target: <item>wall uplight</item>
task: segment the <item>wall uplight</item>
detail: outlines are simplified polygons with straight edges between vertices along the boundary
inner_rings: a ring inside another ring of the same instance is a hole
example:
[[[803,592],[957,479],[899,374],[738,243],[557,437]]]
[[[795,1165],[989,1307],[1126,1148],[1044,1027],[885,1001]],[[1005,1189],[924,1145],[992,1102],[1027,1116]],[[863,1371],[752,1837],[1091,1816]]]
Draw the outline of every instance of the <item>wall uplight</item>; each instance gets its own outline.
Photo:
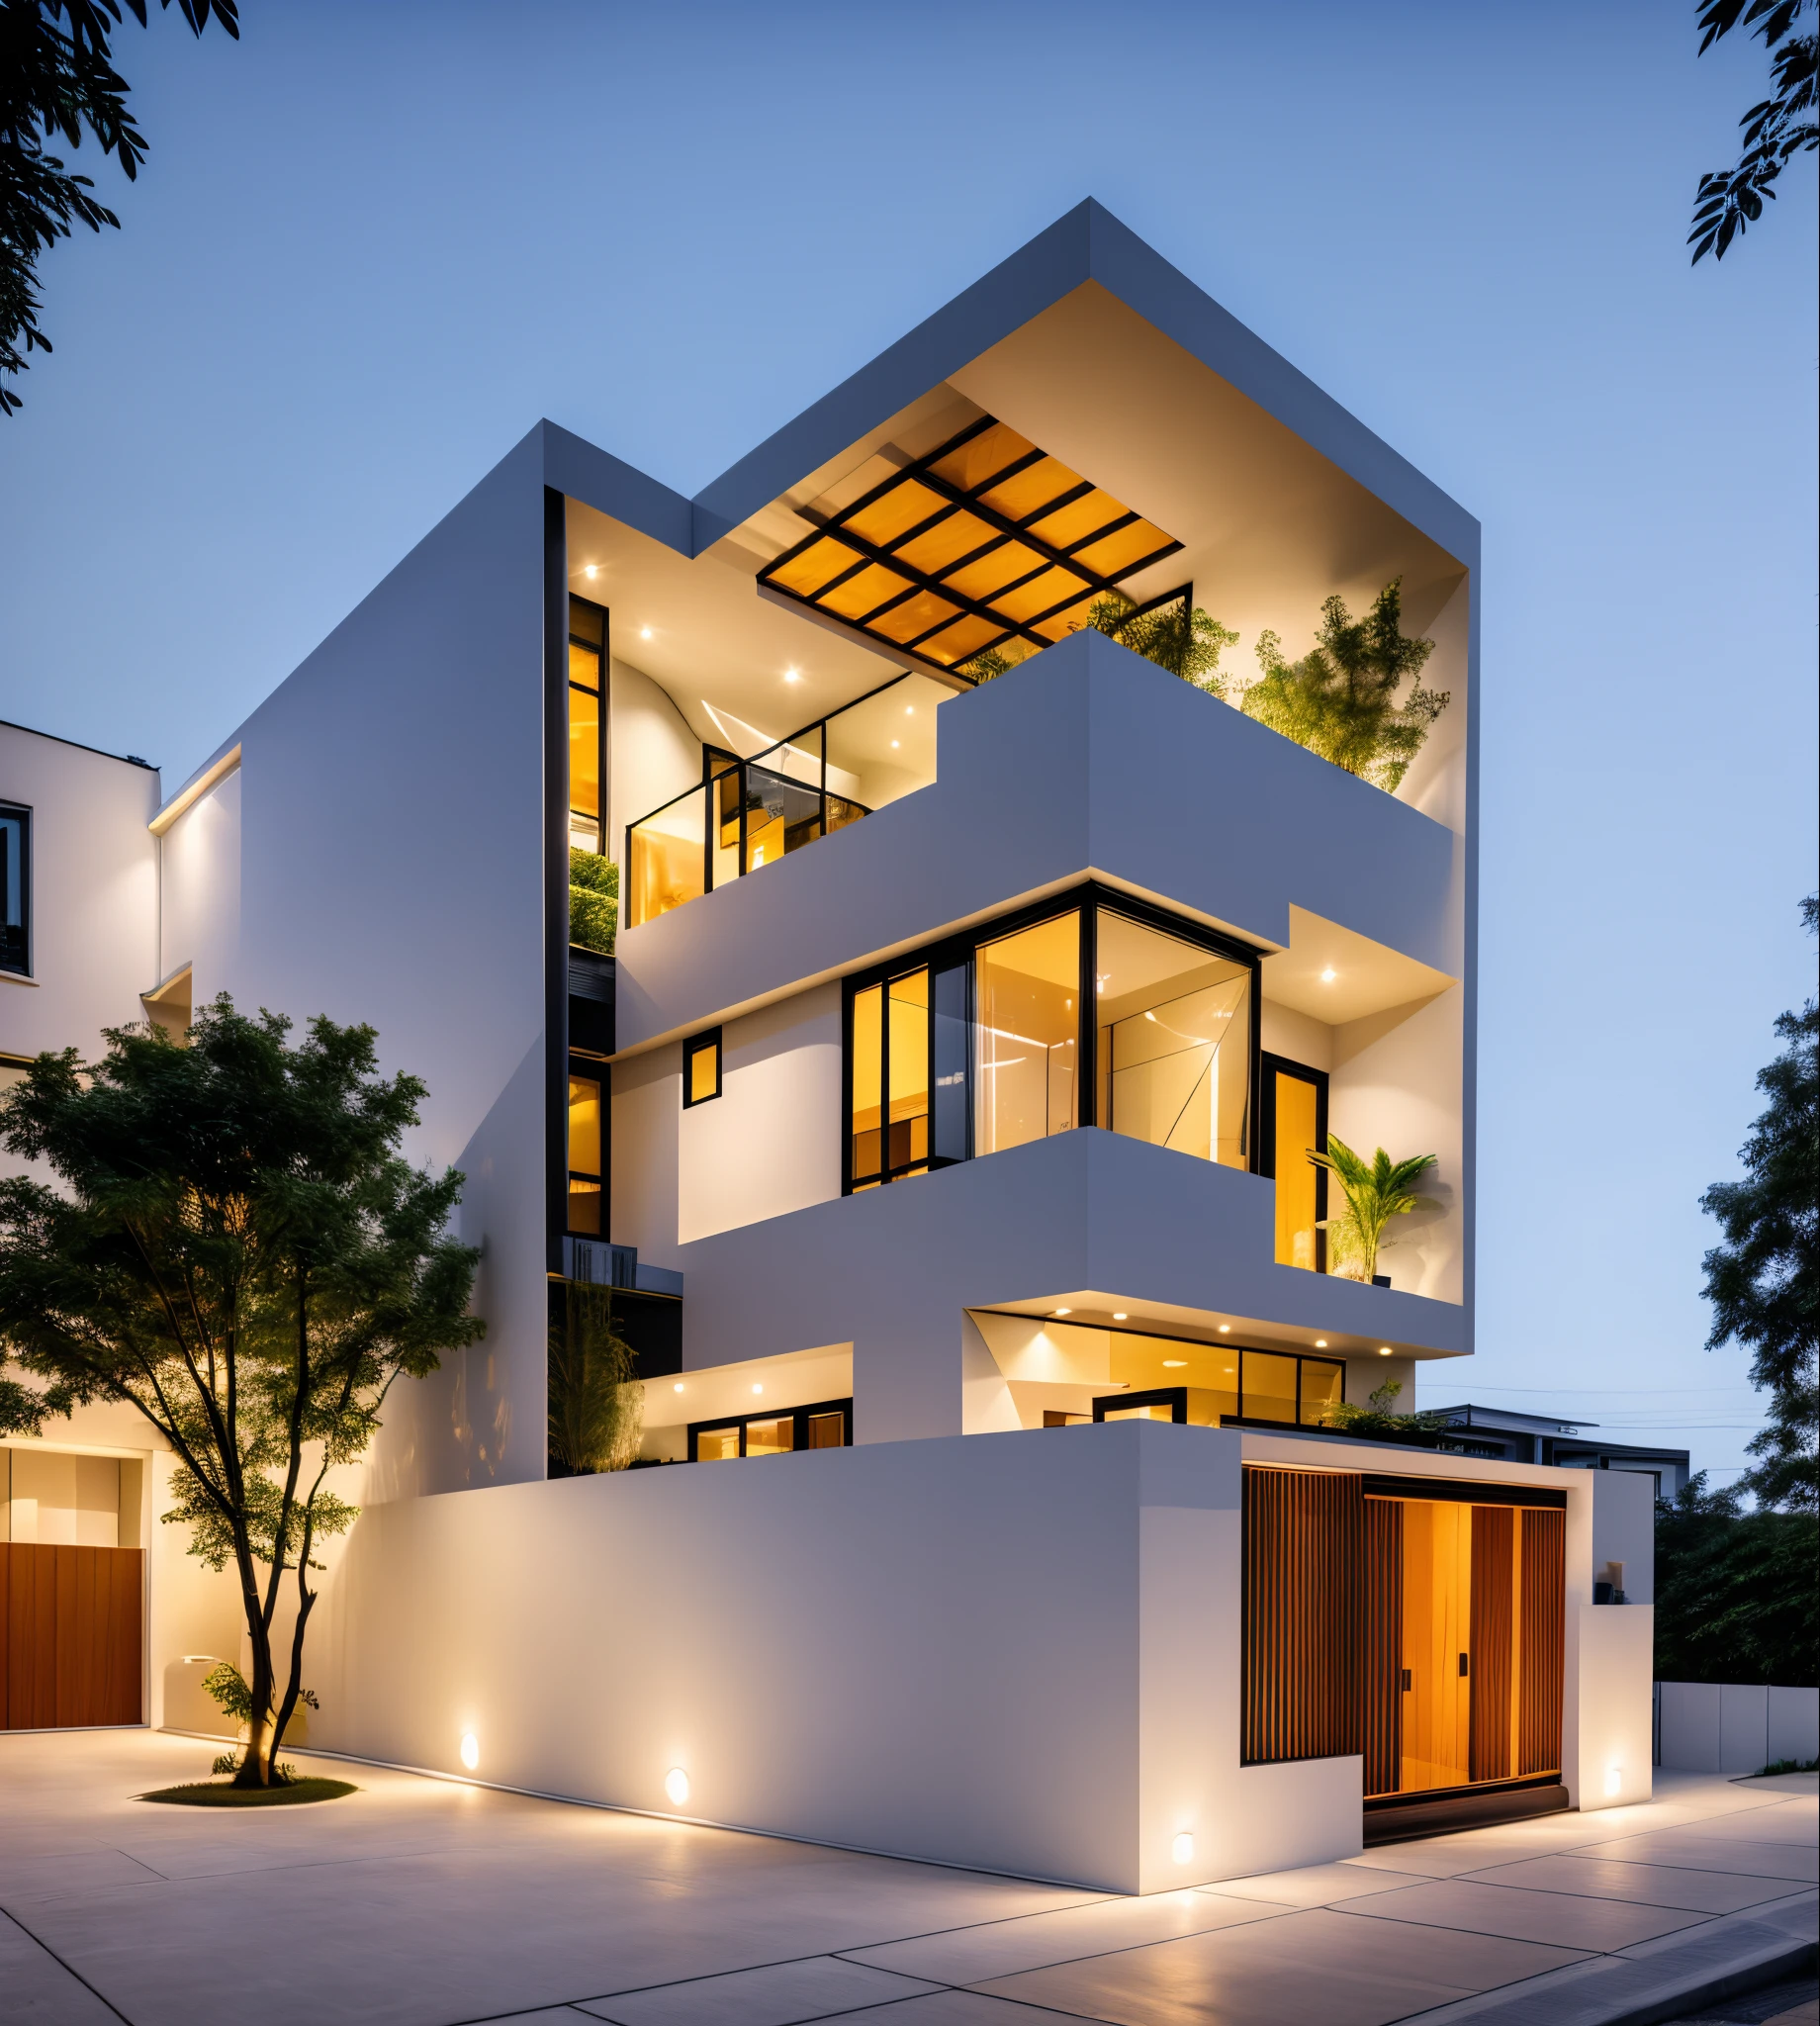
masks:
[[[664,1791],[672,1805],[680,1807],[689,1799],[690,1786],[686,1772],[680,1768],[673,1768],[667,1773],[664,1784]]]
[[[1178,1864],[1187,1864],[1192,1862],[1195,1854],[1195,1839],[1190,1832],[1181,1832],[1174,1837],[1171,1847],[1173,1860]]]
[[[471,1772],[477,1768],[479,1757],[478,1739],[473,1732],[463,1734],[460,1741],[459,1754],[461,1762],[465,1769]]]
[[[1607,1797],[1612,1797],[1621,1794],[1623,1782],[1623,1769],[1617,1766],[1607,1767],[1604,1778],[1604,1793]]]

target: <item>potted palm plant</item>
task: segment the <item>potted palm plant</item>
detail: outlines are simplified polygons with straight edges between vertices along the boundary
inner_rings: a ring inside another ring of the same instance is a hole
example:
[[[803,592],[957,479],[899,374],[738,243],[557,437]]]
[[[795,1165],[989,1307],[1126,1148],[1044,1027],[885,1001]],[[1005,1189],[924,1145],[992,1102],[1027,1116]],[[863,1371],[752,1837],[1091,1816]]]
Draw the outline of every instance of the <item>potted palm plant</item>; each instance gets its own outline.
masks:
[[[1385,1243],[1384,1233],[1392,1219],[1425,1206],[1428,1200],[1416,1193],[1413,1185],[1438,1164],[1435,1154],[1423,1154],[1394,1162],[1380,1146],[1369,1163],[1334,1135],[1329,1134],[1326,1154],[1310,1151],[1309,1160],[1334,1174],[1348,1206],[1340,1216],[1320,1221],[1339,1263],[1338,1271],[1375,1285],[1390,1286],[1389,1276],[1377,1273],[1378,1253]]]

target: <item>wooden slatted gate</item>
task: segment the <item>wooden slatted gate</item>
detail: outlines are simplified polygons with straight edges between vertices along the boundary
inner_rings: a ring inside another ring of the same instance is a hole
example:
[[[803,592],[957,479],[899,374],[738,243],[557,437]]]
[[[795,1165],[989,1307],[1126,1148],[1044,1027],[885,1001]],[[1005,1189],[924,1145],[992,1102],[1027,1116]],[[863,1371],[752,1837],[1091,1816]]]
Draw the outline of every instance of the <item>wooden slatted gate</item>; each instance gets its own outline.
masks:
[[[0,1730],[132,1724],[142,1722],[142,1642],[143,1553],[141,1549],[0,1542]]]

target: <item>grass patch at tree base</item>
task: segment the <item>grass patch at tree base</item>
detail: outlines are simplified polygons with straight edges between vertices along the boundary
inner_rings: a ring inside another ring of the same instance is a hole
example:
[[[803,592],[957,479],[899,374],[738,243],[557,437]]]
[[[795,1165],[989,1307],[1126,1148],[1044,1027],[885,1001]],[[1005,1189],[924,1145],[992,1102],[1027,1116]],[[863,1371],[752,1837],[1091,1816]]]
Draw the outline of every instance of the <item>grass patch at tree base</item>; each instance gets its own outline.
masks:
[[[135,1798],[150,1802],[211,1807],[256,1807],[300,1804],[330,1800],[359,1791],[352,1783],[318,1777],[310,1777],[267,1788],[237,1788],[224,1781],[190,1783],[140,1795]]]

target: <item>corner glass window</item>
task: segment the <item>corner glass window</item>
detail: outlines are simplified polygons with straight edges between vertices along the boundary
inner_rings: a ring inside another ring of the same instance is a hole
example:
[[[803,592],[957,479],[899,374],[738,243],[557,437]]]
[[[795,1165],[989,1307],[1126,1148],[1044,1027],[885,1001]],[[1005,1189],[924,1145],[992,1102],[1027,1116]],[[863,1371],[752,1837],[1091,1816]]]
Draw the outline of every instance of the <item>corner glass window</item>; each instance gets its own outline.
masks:
[[[685,1108],[719,1097],[722,1090],[722,1031],[717,1028],[689,1040],[683,1047],[682,1103]]]
[[[0,805],[0,969],[24,975],[29,972],[29,922],[30,888],[29,870],[30,815],[24,808]]]
[[[1103,908],[1098,915],[1095,980],[1100,1094],[1099,1123],[1112,1131],[1231,1167],[1249,1165],[1250,1034],[1251,967]]]
[[[597,1077],[571,1072],[568,1083],[568,1231],[598,1238],[603,1231],[603,1132],[602,1087]]]
[[[1072,911],[979,948],[976,960],[976,1040],[975,1151],[982,1155],[1070,1130],[1078,1124],[1081,914]]]

